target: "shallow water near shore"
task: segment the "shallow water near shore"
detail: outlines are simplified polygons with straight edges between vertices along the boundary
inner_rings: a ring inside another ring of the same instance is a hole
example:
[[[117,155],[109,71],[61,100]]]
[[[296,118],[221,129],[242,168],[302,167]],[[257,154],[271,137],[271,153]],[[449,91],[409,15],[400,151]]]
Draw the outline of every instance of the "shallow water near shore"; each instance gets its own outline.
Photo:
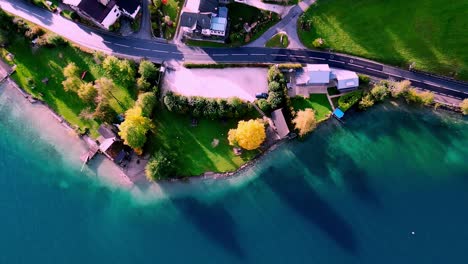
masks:
[[[121,181],[105,160],[95,161],[94,165],[81,172],[77,154],[81,151],[79,141],[56,131],[60,128],[34,116],[27,106],[0,89],[0,220],[0,263],[188,263],[397,263],[463,263],[467,261],[466,246],[468,237],[468,120],[459,116],[448,113],[394,106],[390,104],[379,105],[367,112],[352,115],[344,126],[330,120],[302,142],[296,141],[284,144],[260,159],[255,166],[232,178],[216,180],[197,179],[187,183],[167,183],[146,187],[132,187]],[[42,134],[36,129],[42,123]]]

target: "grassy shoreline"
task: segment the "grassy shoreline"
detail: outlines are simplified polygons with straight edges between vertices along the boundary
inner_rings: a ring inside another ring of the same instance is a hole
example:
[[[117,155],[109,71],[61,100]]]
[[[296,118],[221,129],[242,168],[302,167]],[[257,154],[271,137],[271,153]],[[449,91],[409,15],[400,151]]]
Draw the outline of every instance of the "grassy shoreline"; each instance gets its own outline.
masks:
[[[468,81],[468,40],[465,29],[468,24],[468,8],[467,3],[459,0],[454,1],[449,4],[442,0],[419,0],[413,1],[393,0],[369,3],[368,1],[360,0],[351,2],[343,0],[329,1],[319,0],[316,4],[312,5],[299,20],[298,27],[298,33],[303,44],[309,48],[313,48],[312,41],[317,38],[323,38],[327,47],[335,51],[354,55],[406,68],[414,62],[415,69],[427,71]],[[349,12],[350,8],[354,12]]]

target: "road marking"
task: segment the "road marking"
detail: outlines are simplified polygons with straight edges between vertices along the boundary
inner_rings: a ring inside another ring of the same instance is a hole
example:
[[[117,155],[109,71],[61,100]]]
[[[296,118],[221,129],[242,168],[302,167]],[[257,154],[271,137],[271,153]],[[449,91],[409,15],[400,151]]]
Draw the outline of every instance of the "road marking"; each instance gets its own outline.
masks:
[[[130,46],[122,44],[117,43],[113,43],[118,46],[130,48]]]
[[[154,50],[151,51],[162,53],[170,53],[168,51]]]
[[[350,63],[348,64],[354,66],[356,67],[363,68],[365,68],[363,66]]]
[[[285,57],[289,55],[279,54],[272,54],[272,56],[274,56]]]
[[[310,59],[319,60],[325,60],[327,59],[315,57],[309,57]]]
[[[307,57],[305,56],[291,55],[293,56],[292,57],[303,58]]]
[[[173,54],[180,54],[180,55],[184,53],[178,52],[170,52]]]
[[[213,54],[213,56],[226,56],[229,54]]]
[[[335,62],[343,64],[344,64],[346,63],[341,61],[330,59],[328,60],[334,62]]]
[[[245,56],[249,54],[247,54],[230,54],[233,56]]]
[[[18,8],[22,10],[27,13],[30,13],[30,11],[19,6],[16,8]]]
[[[112,44],[112,42],[104,40],[102,41],[103,43]]]
[[[266,54],[250,54],[248,55],[255,56],[266,56]]]
[[[150,51],[150,49],[142,48],[137,47],[133,47],[134,49],[141,50]]]
[[[39,17],[43,19],[47,19],[46,18],[40,15],[34,13],[30,13],[33,15]]]

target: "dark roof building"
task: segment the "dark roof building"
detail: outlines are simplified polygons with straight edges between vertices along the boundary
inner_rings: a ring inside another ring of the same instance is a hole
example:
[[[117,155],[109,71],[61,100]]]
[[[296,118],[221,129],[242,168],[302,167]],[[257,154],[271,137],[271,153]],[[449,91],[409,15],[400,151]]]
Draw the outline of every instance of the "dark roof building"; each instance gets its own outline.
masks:
[[[280,139],[284,138],[289,135],[290,131],[287,124],[282,111],[282,107],[281,109],[278,109],[272,112],[272,120],[274,124],[274,129]]]
[[[188,12],[185,12],[181,14],[180,25],[182,27],[187,27],[192,29],[193,30],[197,29],[200,30],[206,29],[210,29],[211,23],[211,14],[204,14]]]
[[[78,8],[94,19],[99,23],[102,23],[114,7],[116,5],[116,1],[115,0],[111,0],[106,4],[108,5],[103,5],[102,3],[97,0],[80,0],[82,1],[78,4]]]
[[[119,8],[125,13],[133,18],[135,18],[136,14],[138,13],[141,7],[141,1],[139,0],[116,0],[116,2]]]
[[[201,13],[209,12],[212,13],[217,13],[218,6],[219,4],[218,0],[200,0],[199,11]]]
[[[116,138],[117,136],[117,135],[114,131],[111,126],[103,124],[98,128],[98,133],[105,139]]]

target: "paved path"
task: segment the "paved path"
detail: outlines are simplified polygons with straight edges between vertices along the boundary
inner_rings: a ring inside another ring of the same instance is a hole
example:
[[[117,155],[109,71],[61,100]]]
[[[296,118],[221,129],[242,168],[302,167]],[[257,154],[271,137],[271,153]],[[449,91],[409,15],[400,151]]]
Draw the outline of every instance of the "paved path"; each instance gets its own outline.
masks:
[[[261,0],[235,0],[235,2],[236,2],[256,7],[260,9],[266,10],[277,13],[278,14],[282,17],[287,14],[292,7],[293,6],[287,6],[271,4],[262,2]]]
[[[279,32],[283,32],[287,34],[290,43],[288,48],[295,49],[306,49],[302,44],[298,36],[297,31],[297,26],[298,20],[302,13],[311,5],[317,1],[315,0],[305,0],[300,2],[296,5],[289,9],[288,12],[279,23],[267,30],[263,35],[253,42],[245,46],[248,47],[264,47],[267,41]]]
[[[468,83],[456,81],[409,71],[360,58],[342,54],[320,51],[292,49],[276,49],[253,47],[227,48],[210,48],[190,47],[164,43],[154,40],[138,39],[130,36],[124,37],[108,33],[104,31],[76,24],[62,17],[23,1],[13,0],[0,0],[0,7],[6,11],[24,18],[89,49],[98,50],[110,54],[139,59],[145,57],[155,62],[172,61],[219,62],[255,62],[282,63],[287,62],[310,63],[325,63],[334,68],[346,69],[376,77],[386,79],[391,78],[397,80],[407,79],[411,81],[413,86],[430,90],[436,93],[444,94],[461,99],[468,98]]]
[[[149,9],[149,5],[151,0],[142,0],[141,9],[141,15],[142,15],[141,19],[141,23],[139,31],[137,33],[133,34],[134,37],[142,39],[152,39],[153,37],[151,25],[151,18]]]

